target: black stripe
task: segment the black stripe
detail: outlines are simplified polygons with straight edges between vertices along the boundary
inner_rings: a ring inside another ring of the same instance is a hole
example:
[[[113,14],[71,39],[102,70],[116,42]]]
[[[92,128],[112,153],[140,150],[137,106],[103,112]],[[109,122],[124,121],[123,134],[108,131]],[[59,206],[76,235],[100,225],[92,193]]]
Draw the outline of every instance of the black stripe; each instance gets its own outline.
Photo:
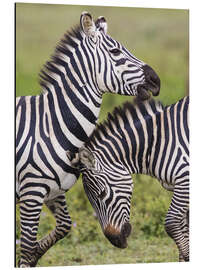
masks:
[[[88,79],[89,83],[89,85],[93,84],[94,85],[94,89],[98,88],[97,87],[95,84],[95,81],[93,76],[94,72],[92,69],[92,65],[90,61],[90,58],[88,53],[89,52],[93,57],[91,58],[95,58],[94,57],[94,56],[90,48],[88,48],[88,52],[86,48],[82,42],[81,46],[81,50],[82,48],[83,52],[85,55],[87,63],[88,66],[84,66],[84,67],[83,71],[85,69],[89,69],[90,74],[91,78],[91,80],[87,78],[89,78],[89,76],[85,77]],[[86,41],[86,46],[89,47],[87,42]]]
[[[116,43],[116,41],[112,39],[109,35],[103,35],[103,38],[104,42],[102,42],[106,44],[111,48],[112,48],[116,46],[117,46]]]
[[[96,51],[98,62],[98,68],[99,68],[98,72],[100,75],[101,71],[101,60],[100,56],[98,52],[98,48]]]
[[[35,191],[28,191],[22,194],[24,195],[22,195],[23,197],[26,196],[34,196],[42,198],[44,198],[44,196],[41,192]]]
[[[17,107],[16,110],[16,116],[18,111],[21,107],[21,114],[20,118],[19,122],[20,121],[17,132],[16,141],[16,147],[17,147],[23,134],[24,129],[25,125],[26,113],[26,108],[25,97],[21,97]]]
[[[81,101],[74,92],[70,90],[65,79],[65,75],[61,73],[58,74],[61,76],[61,77],[64,88],[67,92],[68,95],[71,100],[71,101],[78,111],[90,122],[95,125],[97,120],[97,119],[91,110],[83,103]],[[78,86],[78,89],[80,89],[82,88]],[[82,93],[83,91],[83,90],[79,92]],[[83,131],[82,127],[81,128]],[[77,136],[77,133],[76,134]]]
[[[28,135],[24,141],[21,147],[16,154],[16,164],[18,164],[18,162],[19,162],[26,147],[30,138],[29,133]],[[20,175],[20,172],[19,173]]]
[[[38,142],[37,144],[37,150],[39,155],[41,159],[45,165],[49,170],[50,171],[51,171],[54,176],[54,179],[57,184],[60,189],[61,187],[61,185],[60,180],[58,176],[56,171],[54,169],[50,164],[46,157],[46,156],[43,151],[40,144]],[[51,190],[47,191],[48,192]],[[49,177],[50,179],[50,176]]]
[[[155,168],[157,163],[157,159],[159,155],[160,151],[161,139],[161,119],[160,115],[161,114],[157,115],[156,120],[157,132],[157,136],[155,146],[155,150],[154,157],[152,163],[152,174],[155,175]]]
[[[180,143],[183,147],[187,155],[189,155],[189,150],[186,144],[185,143],[185,142],[182,135],[182,130],[179,128],[177,128],[177,132],[179,141]],[[177,112],[177,127],[180,127],[181,126],[180,117],[180,112],[182,108],[183,104],[182,105],[183,101],[182,99],[179,103],[178,101]]]
[[[67,137],[66,137],[61,128],[57,117],[55,111],[54,107],[54,103],[53,98],[51,93],[50,92],[48,96],[49,104],[49,109],[52,121],[53,130],[57,140],[61,146],[65,151],[69,150],[73,152],[77,152],[78,148],[73,145]],[[55,88],[59,88],[56,82]],[[55,90],[58,91],[58,89]],[[68,113],[67,111],[66,113]]]
[[[175,119],[174,110],[174,106],[173,104],[170,108],[169,112],[170,114],[170,120],[167,121],[170,121],[171,125],[170,132],[173,134],[169,136],[173,137],[172,138],[172,143],[170,149],[170,153],[168,157],[167,158],[167,162],[165,172],[165,179],[167,179],[167,175],[169,166],[171,164],[171,160],[174,153],[174,151],[176,147],[177,142],[176,138],[175,129]],[[168,130],[165,131],[169,132]],[[166,114],[166,112],[163,113]]]
[[[112,92],[109,88],[107,84],[107,69],[108,71],[107,66],[107,62],[105,54],[103,48],[101,47],[101,43],[99,47],[101,52],[103,56],[103,63],[102,63],[104,66],[103,81],[107,90],[107,91]],[[104,90],[103,88],[102,90]]]
[[[39,187],[39,189],[42,188],[44,188],[46,191],[48,195],[50,192],[50,187],[46,184],[39,182],[40,183],[31,182],[31,183],[29,182],[27,183],[26,183],[21,187],[20,191],[22,191],[27,188],[32,187]]]
[[[177,164],[179,161],[182,155],[182,152],[180,148],[178,148],[178,151],[174,162],[172,167],[170,175],[170,179],[172,179],[174,174],[174,172],[176,169]]]

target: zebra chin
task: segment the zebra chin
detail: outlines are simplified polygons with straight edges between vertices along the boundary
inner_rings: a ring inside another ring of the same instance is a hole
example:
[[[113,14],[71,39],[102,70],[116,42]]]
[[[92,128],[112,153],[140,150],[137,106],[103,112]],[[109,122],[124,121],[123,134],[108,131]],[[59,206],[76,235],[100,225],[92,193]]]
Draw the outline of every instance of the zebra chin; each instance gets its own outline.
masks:
[[[104,234],[111,243],[112,244],[117,247],[120,248],[126,248],[127,246],[127,239],[129,236],[131,232],[131,224],[129,223],[125,223],[122,227],[120,231],[118,229],[111,225],[110,224],[108,225],[107,226],[104,231]]]

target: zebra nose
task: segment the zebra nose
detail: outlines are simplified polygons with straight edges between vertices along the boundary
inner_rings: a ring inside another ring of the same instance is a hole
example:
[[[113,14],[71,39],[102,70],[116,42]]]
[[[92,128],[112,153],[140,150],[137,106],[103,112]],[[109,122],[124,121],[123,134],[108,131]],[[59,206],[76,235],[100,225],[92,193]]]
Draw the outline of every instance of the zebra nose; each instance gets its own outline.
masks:
[[[108,225],[104,231],[104,233],[108,240],[115,246],[119,248],[126,248],[127,246],[127,237],[130,235],[131,231],[131,227],[130,223],[125,223],[122,227],[120,231],[113,226],[112,225]]]
[[[150,66],[146,65],[145,65],[141,68],[143,68],[145,75],[146,85],[152,93],[154,95],[152,96],[156,96],[159,95],[161,82],[160,83],[160,79],[159,77],[156,73]]]

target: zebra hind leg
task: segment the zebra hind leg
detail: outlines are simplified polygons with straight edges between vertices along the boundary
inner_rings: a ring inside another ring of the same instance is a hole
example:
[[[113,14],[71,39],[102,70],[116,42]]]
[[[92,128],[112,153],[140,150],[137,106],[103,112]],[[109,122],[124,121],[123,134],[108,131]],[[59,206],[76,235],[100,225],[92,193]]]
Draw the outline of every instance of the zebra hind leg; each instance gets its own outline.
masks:
[[[188,199],[181,200],[180,192],[180,189],[175,189],[174,192],[169,210],[166,217],[165,224],[165,229],[168,234],[175,242],[178,248],[179,252],[179,261],[189,261],[189,229],[188,216],[189,212],[188,207]],[[188,194],[186,191],[184,195]],[[181,205],[179,202],[181,201]],[[187,197],[186,195],[185,198]]]
[[[71,219],[68,212],[67,207],[66,201],[65,194],[57,197],[55,200],[46,202],[47,207],[48,207],[53,214],[56,220],[56,226],[54,230],[49,234],[37,242],[37,250],[36,252],[37,254],[37,260],[41,258],[46,252],[48,249],[52,247],[55,243],[61,239],[62,239],[67,235],[71,228]]]

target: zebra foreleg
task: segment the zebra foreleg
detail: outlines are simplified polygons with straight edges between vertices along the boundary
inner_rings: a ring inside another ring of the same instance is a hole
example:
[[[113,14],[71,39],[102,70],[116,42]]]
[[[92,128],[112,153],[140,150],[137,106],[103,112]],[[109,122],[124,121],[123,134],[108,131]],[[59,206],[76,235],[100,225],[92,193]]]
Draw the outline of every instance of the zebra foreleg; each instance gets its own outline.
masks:
[[[189,210],[188,210],[186,215],[183,219],[181,223],[181,227],[182,235],[183,233],[185,240],[186,238],[189,244]],[[184,262],[185,261],[183,256],[181,252],[179,255],[179,260],[180,262]]]
[[[38,191],[38,194],[34,195],[29,194],[20,198],[20,208],[21,230],[21,236],[20,240],[21,244],[21,257],[19,263],[19,267],[32,267],[36,260],[37,234],[38,228],[39,223],[40,215],[43,203],[44,196],[43,192]]]
[[[173,196],[172,200],[171,205],[167,214],[165,222],[165,229],[168,234],[175,242],[178,248],[179,252],[179,261],[189,261],[189,228],[187,220],[188,204],[188,199],[187,201],[186,199],[184,203],[180,198],[180,192],[175,190]],[[181,204],[179,203],[181,200]]]
[[[50,209],[54,216],[56,220],[56,226],[54,230],[49,234],[43,238],[39,241],[38,240],[36,253],[37,255],[37,259],[34,266],[35,266],[38,260],[45,254],[47,250],[53,246],[57,241],[63,238],[67,235],[71,228],[71,219],[68,212],[66,201],[65,194],[57,197],[54,201],[50,201],[46,202],[47,207]]]

